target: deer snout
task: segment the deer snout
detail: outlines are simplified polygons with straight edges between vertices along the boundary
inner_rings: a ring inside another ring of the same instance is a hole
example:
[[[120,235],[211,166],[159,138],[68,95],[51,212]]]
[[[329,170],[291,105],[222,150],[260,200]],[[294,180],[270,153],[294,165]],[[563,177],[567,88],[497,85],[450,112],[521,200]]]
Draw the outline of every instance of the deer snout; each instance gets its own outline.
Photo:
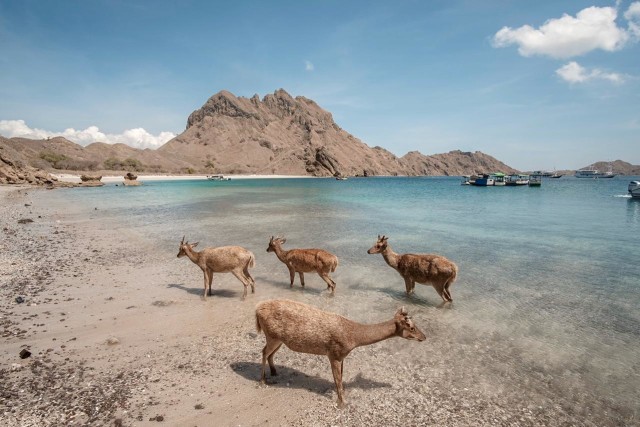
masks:
[[[374,248],[370,248],[367,252],[369,254],[373,254]]]

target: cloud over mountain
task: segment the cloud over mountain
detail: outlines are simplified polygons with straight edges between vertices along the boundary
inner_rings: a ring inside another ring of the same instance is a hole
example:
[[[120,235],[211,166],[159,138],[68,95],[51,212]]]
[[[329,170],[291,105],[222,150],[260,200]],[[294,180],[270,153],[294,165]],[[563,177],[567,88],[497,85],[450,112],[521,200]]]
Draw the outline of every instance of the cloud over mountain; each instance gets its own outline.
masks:
[[[156,149],[177,135],[171,132],[161,132],[157,135],[153,135],[142,128],[135,128],[126,130],[120,134],[105,134],[96,126],[90,126],[83,130],[77,130],[73,128],[68,128],[61,132],[57,132],[34,128],[29,127],[24,120],[0,120],[0,135],[10,138],[15,137],[22,137],[32,139],[43,139],[60,136],[84,146],[96,142],[104,142],[110,144],[123,143],[132,147],[141,149],[148,148]]]

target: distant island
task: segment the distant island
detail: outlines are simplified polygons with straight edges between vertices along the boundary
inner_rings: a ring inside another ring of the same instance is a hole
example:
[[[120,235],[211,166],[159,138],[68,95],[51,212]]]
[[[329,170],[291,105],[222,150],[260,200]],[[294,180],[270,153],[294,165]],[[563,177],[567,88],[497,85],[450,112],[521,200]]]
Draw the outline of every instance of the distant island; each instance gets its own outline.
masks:
[[[62,137],[39,140],[0,137],[0,182],[16,182],[17,168],[34,179],[37,169],[48,172],[69,173],[92,173],[102,175],[131,171],[136,173],[302,175],[321,177],[334,176],[456,176],[487,172],[515,173],[519,171],[482,152],[464,152],[457,150],[442,154],[428,155],[413,150],[400,158],[382,147],[370,147],[338,126],[330,113],[308,98],[300,96],[294,98],[282,88],[260,99],[257,94],[250,98],[238,97],[227,91],[221,91],[210,97],[204,105],[188,117],[185,131],[155,150],[147,149],[141,150],[122,144],[92,143],[85,148]],[[630,175],[640,174],[640,167],[619,160],[611,163],[615,173]],[[593,165],[604,170],[608,167],[609,161]]]

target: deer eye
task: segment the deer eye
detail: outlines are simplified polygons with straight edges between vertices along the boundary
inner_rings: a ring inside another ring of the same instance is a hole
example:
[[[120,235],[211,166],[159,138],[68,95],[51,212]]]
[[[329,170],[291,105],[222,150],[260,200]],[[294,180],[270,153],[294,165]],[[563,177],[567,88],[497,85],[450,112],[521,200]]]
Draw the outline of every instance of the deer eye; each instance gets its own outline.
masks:
[[[411,327],[410,330],[410,331],[415,332],[415,327]]]

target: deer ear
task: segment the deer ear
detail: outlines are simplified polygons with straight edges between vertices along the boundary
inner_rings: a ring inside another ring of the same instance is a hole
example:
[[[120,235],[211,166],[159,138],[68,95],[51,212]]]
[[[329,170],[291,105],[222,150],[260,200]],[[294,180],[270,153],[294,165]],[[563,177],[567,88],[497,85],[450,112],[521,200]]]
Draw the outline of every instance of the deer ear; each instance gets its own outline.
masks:
[[[399,311],[403,316],[407,316],[408,314],[408,312],[405,307],[406,306],[402,306]]]
[[[199,243],[200,242],[193,242],[195,243],[191,243],[190,246],[191,248],[192,246],[192,248],[197,246]]]
[[[286,243],[286,238],[282,238],[280,239],[281,243],[282,244]]]

